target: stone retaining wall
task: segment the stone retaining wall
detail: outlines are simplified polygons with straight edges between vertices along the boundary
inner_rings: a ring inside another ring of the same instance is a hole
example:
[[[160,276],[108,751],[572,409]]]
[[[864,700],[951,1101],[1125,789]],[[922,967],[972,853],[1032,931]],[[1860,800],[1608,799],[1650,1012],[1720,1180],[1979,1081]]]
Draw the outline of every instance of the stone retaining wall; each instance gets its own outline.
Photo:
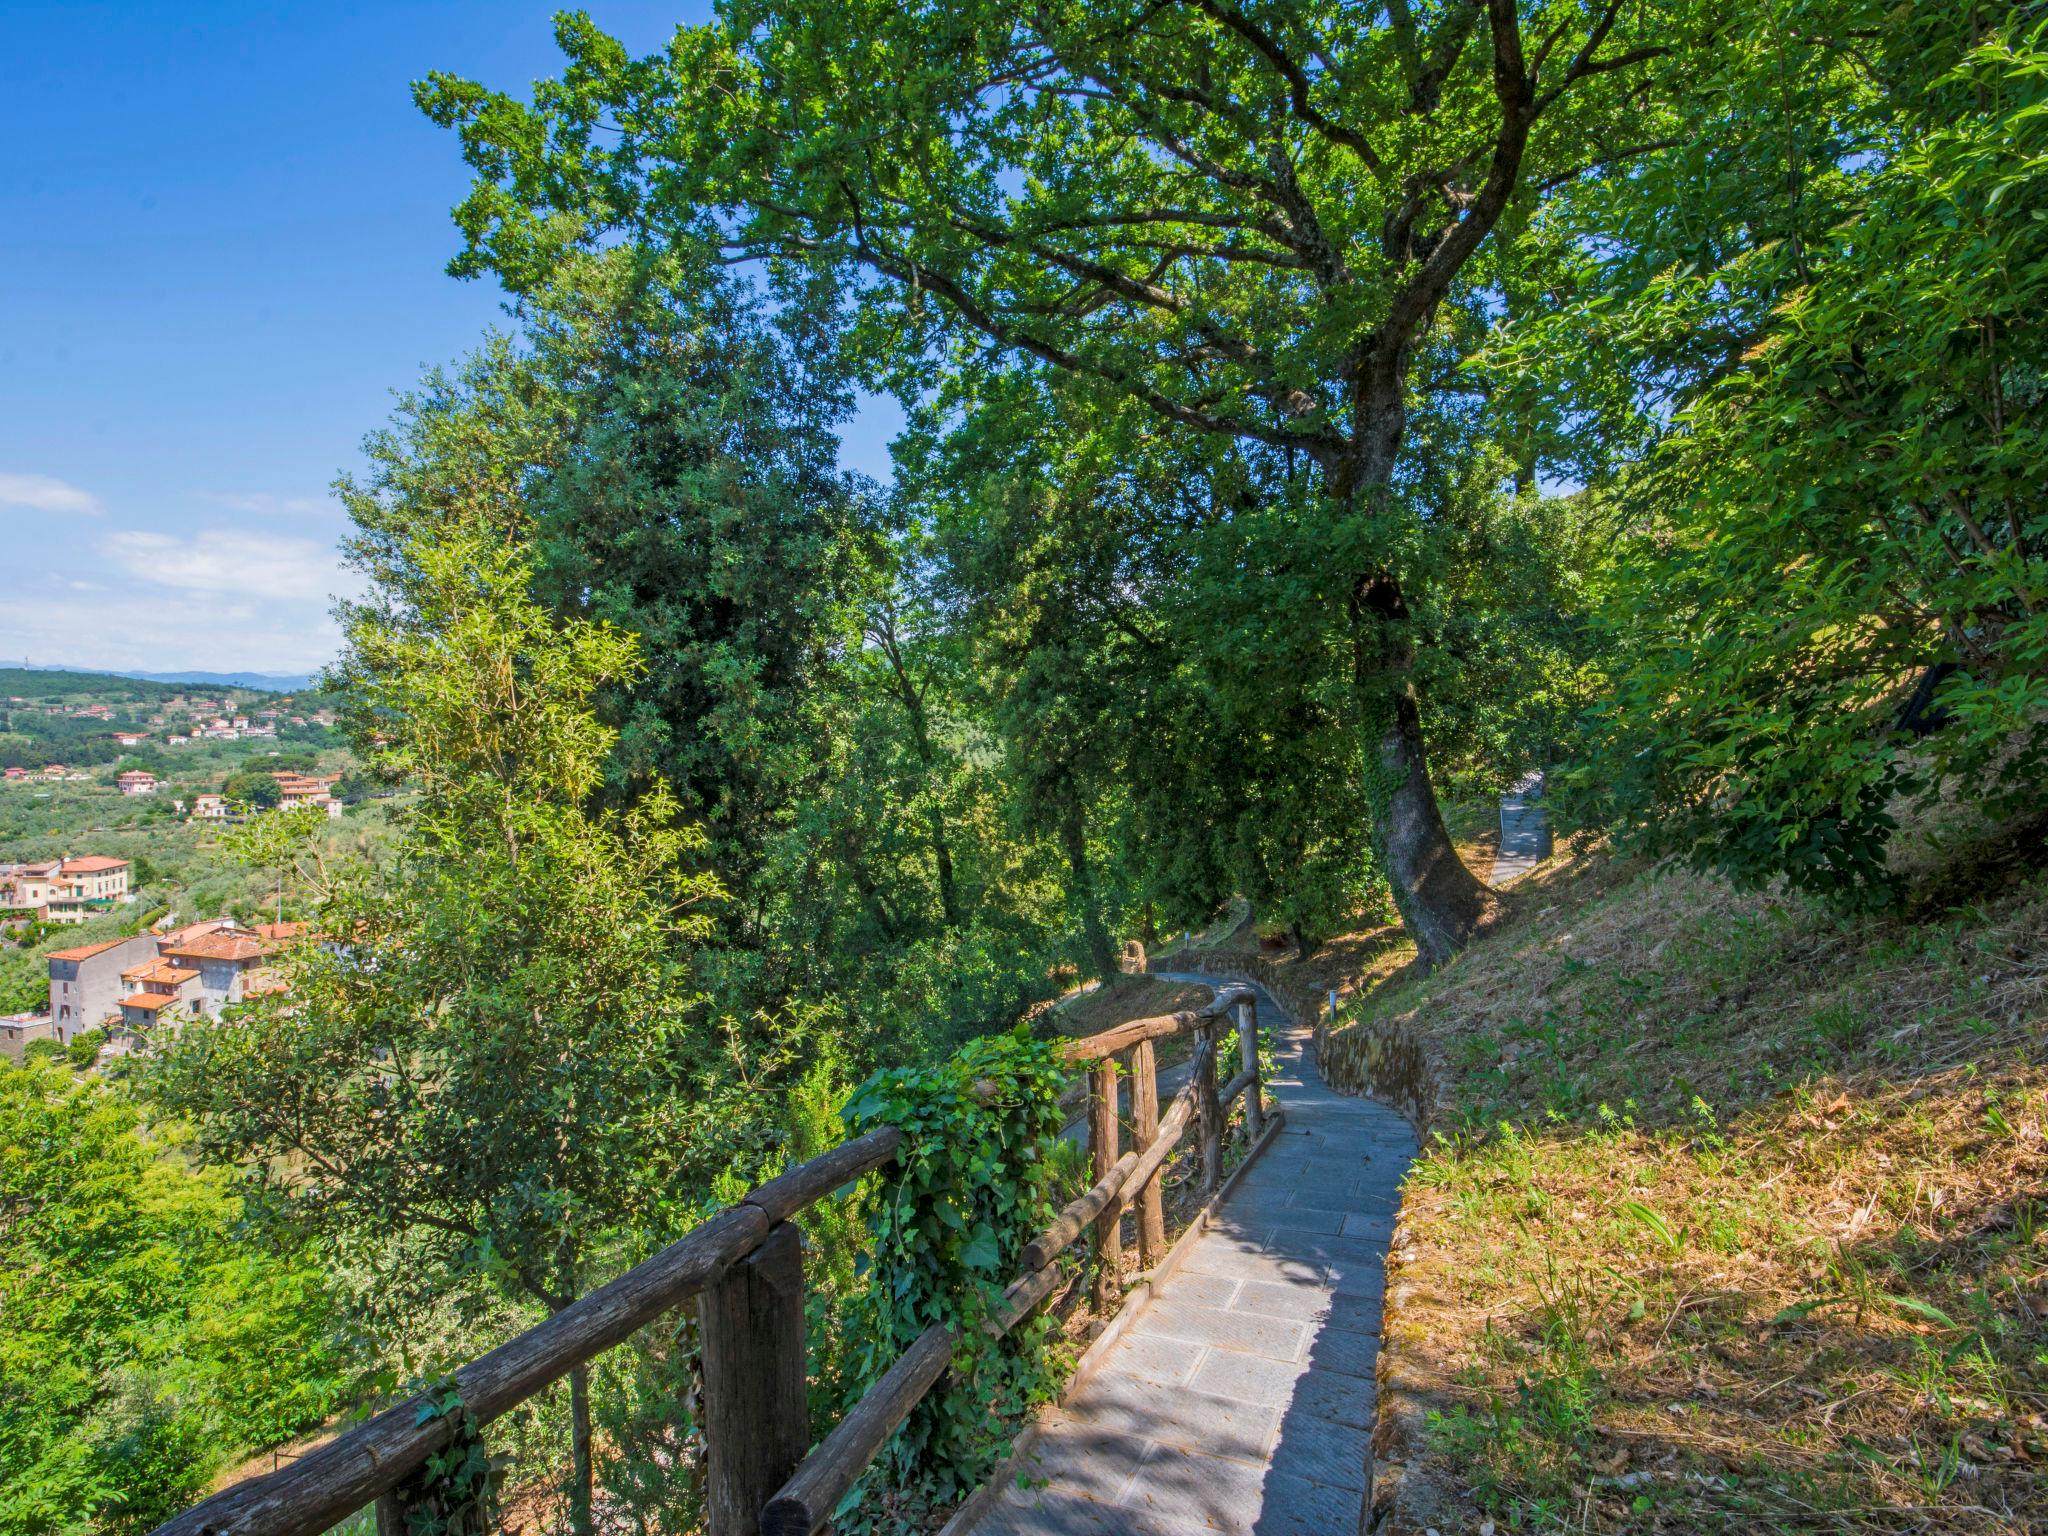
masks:
[[[1377,1356],[1375,1414],[1365,1536],[1446,1536],[1469,1527],[1471,1510],[1450,1468],[1432,1453],[1428,1417],[1451,1406],[1440,1388],[1451,1365],[1440,1356],[1430,1315],[1447,1308],[1419,1270],[1403,1204],[1390,1243],[1380,1349]],[[1420,1034],[1403,1022],[1380,1020],[1330,1030],[1321,989],[1295,978],[1291,964],[1249,954],[1181,954],[1152,956],[1148,969],[1199,973],[1223,980],[1254,981],[1267,989],[1296,1022],[1314,1020],[1317,1063],[1326,1083],[1342,1092],[1372,1097],[1401,1111],[1412,1122],[1425,1152],[1448,1075]]]

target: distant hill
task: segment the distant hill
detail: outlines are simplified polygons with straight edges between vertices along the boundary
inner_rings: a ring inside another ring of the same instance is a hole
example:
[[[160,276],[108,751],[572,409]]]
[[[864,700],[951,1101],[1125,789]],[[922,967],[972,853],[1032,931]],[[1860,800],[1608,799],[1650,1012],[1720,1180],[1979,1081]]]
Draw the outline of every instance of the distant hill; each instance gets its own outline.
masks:
[[[178,672],[114,671],[55,665],[28,668],[0,662],[0,673],[46,674],[59,673],[122,678],[171,685],[202,685],[214,687],[231,687],[271,692],[294,693],[309,690],[316,680],[312,675],[239,672],[182,671]]]

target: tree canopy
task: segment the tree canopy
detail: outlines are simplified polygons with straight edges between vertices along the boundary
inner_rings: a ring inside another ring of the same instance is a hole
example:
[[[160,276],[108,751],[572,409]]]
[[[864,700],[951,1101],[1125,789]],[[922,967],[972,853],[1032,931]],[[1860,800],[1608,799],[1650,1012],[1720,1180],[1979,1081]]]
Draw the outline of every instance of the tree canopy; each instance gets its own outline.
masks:
[[[909,8],[876,4],[757,7],[734,0],[711,26],[679,31],[667,52],[638,60],[580,15],[558,27],[569,67],[525,102],[443,75],[419,90],[428,113],[459,128],[478,183],[457,216],[468,243],[454,270],[496,273],[518,294],[546,285],[568,248],[622,237],[655,252],[703,244],[735,258],[827,274],[843,286],[855,317],[848,349],[871,377],[919,397],[932,369],[1046,368],[1091,407],[1133,401],[1167,426],[1240,444],[1247,456],[1312,467],[1311,488],[1297,498],[1297,546],[1329,574],[1323,599],[1342,615],[1365,750],[1357,758],[1380,867],[1417,942],[1433,960],[1452,954],[1486,915],[1490,901],[1449,845],[1430,780],[1416,672],[1415,588],[1427,575],[1402,557],[1415,508],[1391,495],[1416,394],[1448,389],[1479,335],[1501,273],[1481,254],[1511,208],[1522,221],[1546,192],[1644,154],[1651,66],[1671,64],[1699,23],[1685,8],[1492,2],[1434,10],[1244,5]]]

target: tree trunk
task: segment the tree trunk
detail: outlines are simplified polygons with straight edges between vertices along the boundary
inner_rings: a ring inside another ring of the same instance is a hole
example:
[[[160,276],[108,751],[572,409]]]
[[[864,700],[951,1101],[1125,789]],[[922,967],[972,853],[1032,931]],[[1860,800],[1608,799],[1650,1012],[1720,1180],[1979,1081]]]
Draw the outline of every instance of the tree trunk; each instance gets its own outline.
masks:
[[[911,726],[913,746],[926,775],[926,788],[933,798],[928,814],[938,889],[944,921],[950,931],[961,927],[956,881],[943,807],[939,804],[939,767],[921,691],[911,678],[890,617],[879,631],[899,697]]]
[[[1413,656],[1408,613],[1396,578],[1382,572],[1358,582],[1351,603],[1354,678],[1366,728],[1367,794],[1373,818],[1372,842],[1406,928],[1428,966],[1440,965],[1461,950],[1496,906],[1490,890],[1463,865],[1447,833],[1429,775],[1420,708],[1411,677]]]
[[[943,810],[937,804],[934,790],[934,802],[930,810],[930,833],[934,851],[938,888],[944,921],[948,929],[957,930],[961,924],[956,882]]]
[[[591,1447],[591,1424],[587,1366],[578,1366],[569,1371],[572,1423],[572,1479],[570,1493],[570,1522],[573,1536],[592,1536],[593,1470]]]
[[[1085,821],[1077,804],[1063,816],[1061,826],[1061,842],[1069,867],[1080,912],[1084,938],[1095,973],[1105,986],[1112,985],[1120,973],[1117,955],[1104,923],[1086,847]]]

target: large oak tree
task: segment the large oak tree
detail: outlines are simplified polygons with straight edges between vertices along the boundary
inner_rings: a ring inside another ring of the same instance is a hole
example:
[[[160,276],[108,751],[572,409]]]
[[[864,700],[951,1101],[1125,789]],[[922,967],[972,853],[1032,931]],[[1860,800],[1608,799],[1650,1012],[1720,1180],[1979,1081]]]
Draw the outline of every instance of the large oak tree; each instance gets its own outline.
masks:
[[[1671,6],[1604,0],[1471,0],[1379,6],[1239,0],[904,4],[894,0],[728,0],[712,27],[679,30],[666,52],[637,60],[579,15],[559,24],[569,67],[526,102],[442,75],[419,89],[426,110],[459,130],[479,180],[457,215],[469,244],[454,266],[530,290],[573,243],[712,241],[732,259],[832,271],[847,283],[871,367],[908,391],[944,363],[1046,367],[1079,388],[1145,404],[1166,424],[1316,466],[1322,496],[1301,529],[1346,616],[1377,853],[1410,931],[1431,960],[1455,953],[1488,911],[1489,895],[1451,847],[1431,787],[1415,667],[1411,602],[1395,541],[1401,449],[1415,392],[1447,383],[1500,291],[1488,236],[1550,189],[1624,162],[1655,142],[1651,71],[1671,61],[1686,18]]]

